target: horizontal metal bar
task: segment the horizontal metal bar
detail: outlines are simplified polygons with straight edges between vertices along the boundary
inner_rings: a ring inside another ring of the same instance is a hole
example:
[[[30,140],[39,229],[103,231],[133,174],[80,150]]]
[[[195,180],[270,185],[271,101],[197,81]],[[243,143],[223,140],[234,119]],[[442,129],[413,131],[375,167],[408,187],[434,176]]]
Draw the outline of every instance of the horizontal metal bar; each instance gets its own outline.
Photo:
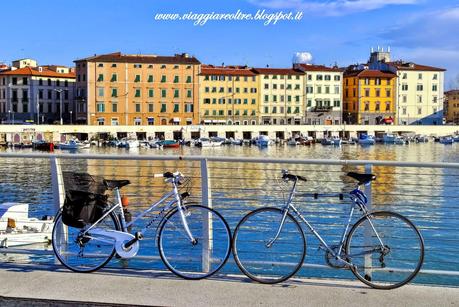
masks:
[[[376,166],[418,167],[435,168],[450,168],[459,169],[459,163],[430,162],[429,163],[371,160],[346,160],[324,159],[290,159],[280,158],[236,157],[214,156],[198,156],[150,155],[131,155],[83,154],[29,154],[7,153],[0,153],[0,158],[35,158],[48,159],[54,157],[62,159],[76,159],[115,160],[132,160],[136,161],[141,160],[182,161],[201,161],[206,159],[210,162],[239,162],[262,163],[267,163],[304,164],[327,165],[350,165],[363,166],[369,164]]]

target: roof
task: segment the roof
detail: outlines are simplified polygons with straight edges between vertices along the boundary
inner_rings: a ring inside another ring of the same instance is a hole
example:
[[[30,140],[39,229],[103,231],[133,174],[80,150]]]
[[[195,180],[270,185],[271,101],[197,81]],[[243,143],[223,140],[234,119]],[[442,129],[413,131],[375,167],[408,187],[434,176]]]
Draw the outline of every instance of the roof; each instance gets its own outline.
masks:
[[[459,89],[453,89],[455,90],[450,90],[445,92],[444,94],[446,95],[450,95],[459,94]]]
[[[388,65],[394,66],[399,70],[422,71],[446,71],[446,69],[429,66],[417,64],[412,62],[396,61],[392,62],[387,62]]]
[[[304,72],[298,69],[286,68],[253,68],[252,70],[257,74],[279,75],[304,75]]]
[[[9,75],[13,76],[17,75],[24,76],[40,76],[45,77],[66,78],[71,78],[75,79],[76,76],[75,73],[59,73],[55,71],[47,69],[42,67],[42,71],[40,72],[38,68],[39,67],[26,67],[22,68],[13,70],[11,69],[3,71],[0,72],[0,75]]]
[[[85,61],[90,62],[113,62],[130,63],[167,64],[201,64],[196,58],[184,53],[182,54],[177,54],[173,56],[142,55],[127,55],[120,52],[116,52],[108,54],[98,55],[94,56],[76,60],[73,62],[81,62]]]
[[[202,65],[201,67],[201,71],[200,75],[219,75],[240,76],[254,76],[256,75],[251,69],[246,66],[220,66],[206,65]]]
[[[297,64],[300,69],[304,71],[316,71],[335,72],[342,72],[343,70],[337,67],[328,67],[324,65],[303,64],[302,64]]]
[[[397,77],[397,75],[389,71],[374,70],[366,69],[362,69],[360,70],[356,70],[346,71],[344,74],[345,77],[354,77],[356,76],[360,78],[393,78]]]

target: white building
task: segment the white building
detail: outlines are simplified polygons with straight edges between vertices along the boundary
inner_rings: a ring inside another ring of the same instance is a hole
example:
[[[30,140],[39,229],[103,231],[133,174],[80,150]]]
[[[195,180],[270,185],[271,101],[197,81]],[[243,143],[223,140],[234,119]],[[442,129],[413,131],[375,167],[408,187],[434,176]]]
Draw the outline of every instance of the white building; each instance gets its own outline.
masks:
[[[70,68],[63,66],[37,66],[37,61],[30,59],[22,59],[13,62],[13,66],[6,70],[0,71],[0,118],[3,123],[58,123],[62,120],[66,123],[75,123],[72,117],[74,96],[75,75]]]
[[[324,124],[329,125],[342,123],[342,109],[343,91],[342,89],[343,71],[337,67],[329,67],[321,65],[301,64],[294,64],[294,67],[305,72],[305,90],[302,95],[305,95],[305,123],[310,124],[319,125]]]
[[[378,69],[389,70],[397,74],[396,95],[396,116],[398,119],[398,124],[405,125],[443,125],[444,82],[444,75],[445,69],[418,64],[410,62],[390,60],[390,51],[376,51],[371,53],[369,64],[371,69]]]
[[[259,107],[260,123],[264,125],[288,124],[301,125],[304,121],[304,79],[305,75],[301,70],[288,68],[254,68],[253,71],[259,75],[260,101]]]

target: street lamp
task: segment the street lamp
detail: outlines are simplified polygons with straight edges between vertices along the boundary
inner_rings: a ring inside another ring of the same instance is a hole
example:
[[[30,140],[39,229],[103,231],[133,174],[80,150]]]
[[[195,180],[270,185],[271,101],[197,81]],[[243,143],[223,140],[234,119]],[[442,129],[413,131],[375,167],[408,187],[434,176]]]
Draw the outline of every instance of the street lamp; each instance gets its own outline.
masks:
[[[12,93],[11,91],[12,83],[9,83],[8,86],[8,91],[7,95],[9,96],[9,107],[8,114],[9,112],[8,118],[8,122],[9,120],[10,124],[12,124],[11,121],[11,117],[12,101]]]
[[[12,124],[11,119],[11,110],[8,110],[8,116],[10,123],[11,124]]]
[[[63,125],[62,108],[62,101],[63,97],[62,96],[62,92],[65,90],[61,89],[52,89],[55,91],[59,93],[60,99],[60,125]]]
[[[72,115],[73,111],[71,109],[70,111],[70,123],[72,126],[72,118],[73,120]]]

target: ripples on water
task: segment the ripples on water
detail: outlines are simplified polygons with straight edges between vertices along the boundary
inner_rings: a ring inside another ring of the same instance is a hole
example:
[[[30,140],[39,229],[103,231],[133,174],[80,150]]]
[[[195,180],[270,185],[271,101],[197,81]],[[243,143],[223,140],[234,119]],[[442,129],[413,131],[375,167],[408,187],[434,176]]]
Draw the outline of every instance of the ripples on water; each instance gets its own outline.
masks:
[[[421,229],[426,245],[426,257],[423,269],[459,271],[459,259],[455,256],[459,251],[458,226],[459,216],[459,193],[457,189],[459,178],[459,171],[454,169],[411,168],[393,167],[374,167],[373,172],[379,177],[372,187],[374,209],[396,211],[407,216]],[[255,208],[268,205],[278,205],[285,195],[279,187],[278,180],[281,169],[288,168],[291,172],[306,176],[309,182],[299,185],[300,192],[347,192],[353,187],[353,181],[344,175],[349,171],[364,171],[363,167],[323,165],[303,165],[227,163],[210,162],[210,172],[214,208],[223,214],[233,229],[242,216]],[[127,150],[112,148],[92,148],[81,153],[139,154],[144,155],[189,155],[319,159],[384,160],[420,162],[459,162],[459,144],[443,145],[436,143],[427,144],[361,146],[345,145],[339,148],[317,145],[302,147],[273,146],[267,149],[245,146],[226,146],[219,148],[188,148],[157,150],[151,149]],[[161,161],[63,160],[62,170],[79,171],[116,179],[130,179],[133,183],[122,191],[130,197],[130,208],[134,213],[146,209],[148,205],[168,189],[161,180],[152,178],[153,173],[178,169],[192,178],[193,194],[200,197],[200,162],[180,161]],[[30,203],[31,216],[39,217],[45,214],[54,214],[52,199],[49,161],[45,159],[22,159],[0,158],[0,202],[14,201]],[[332,242],[338,240],[348,207],[337,199],[315,199],[297,198],[296,203],[298,208],[326,239]],[[333,270],[303,268],[299,276],[354,278],[350,272]],[[307,263],[324,264],[323,251],[317,251],[318,241],[307,232]],[[415,282],[459,285],[459,278],[436,275],[419,275]],[[115,260],[109,265],[154,268],[164,268],[159,261],[130,260],[122,262]],[[28,256],[10,255],[3,257],[3,261],[7,259],[17,261],[54,262],[52,256]],[[141,255],[157,255],[156,246],[152,235],[141,243]],[[231,260],[223,269],[227,272],[238,272]],[[21,150],[26,153],[31,151]]]

